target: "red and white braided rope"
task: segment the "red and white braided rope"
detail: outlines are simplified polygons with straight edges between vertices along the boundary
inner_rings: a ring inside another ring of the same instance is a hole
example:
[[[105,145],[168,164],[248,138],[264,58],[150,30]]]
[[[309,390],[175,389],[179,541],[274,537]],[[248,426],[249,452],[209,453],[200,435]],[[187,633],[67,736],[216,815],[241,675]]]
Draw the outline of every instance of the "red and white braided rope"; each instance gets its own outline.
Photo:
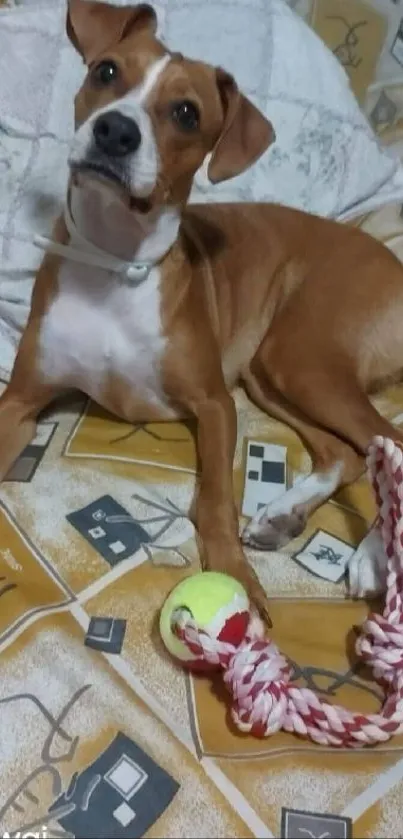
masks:
[[[388,562],[386,603],[383,615],[372,613],[363,623],[356,647],[357,656],[371,666],[376,680],[385,688],[385,699],[380,713],[368,715],[352,712],[342,707],[326,703],[310,689],[297,687],[290,681],[291,673],[290,665],[272,641],[263,638],[260,620],[252,619],[245,638],[238,648],[220,641],[199,630],[187,611],[179,614],[176,620],[176,632],[198,659],[221,666],[224,671],[224,680],[233,699],[232,716],[239,729],[259,737],[269,736],[281,729],[308,737],[319,744],[337,747],[357,747],[384,742],[403,730],[403,451],[391,440],[376,436],[368,450],[367,463],[379,511],[378,525],[381,531]]]

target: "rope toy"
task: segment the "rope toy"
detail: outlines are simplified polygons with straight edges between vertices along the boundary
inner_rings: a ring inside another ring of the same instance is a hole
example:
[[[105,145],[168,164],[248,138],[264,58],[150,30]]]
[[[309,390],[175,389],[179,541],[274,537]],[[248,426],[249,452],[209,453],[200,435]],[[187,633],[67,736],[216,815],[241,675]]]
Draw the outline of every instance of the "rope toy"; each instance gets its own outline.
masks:
[[[291,667],[272,640],[265,639],[262,621],[251,614],[247,594],[236,581],[223,574],[205,572],[186,579],[176,587],[166,601],[160,616],[160,632],[166,647],[173,657],[192,670],[222,669],[224,681],[232,698],[231,717],[240,730],[260,738],[269,736],[280,730],[306,737],[319,744],[334,747],[352,748],[384,742],[403,731],[403,455],[400,447],[390,439],[375,437],[368,450],[367,463],[379,513],[377,523],[381,532],[388,563],[386,600],[383,614],[371,613],[364,622],[356,646],[357,657],[372,668],[375,679],[385,689],[385,698],[380,713],[365,715],[325,702],[308,688],[299,688],[291,682]]]

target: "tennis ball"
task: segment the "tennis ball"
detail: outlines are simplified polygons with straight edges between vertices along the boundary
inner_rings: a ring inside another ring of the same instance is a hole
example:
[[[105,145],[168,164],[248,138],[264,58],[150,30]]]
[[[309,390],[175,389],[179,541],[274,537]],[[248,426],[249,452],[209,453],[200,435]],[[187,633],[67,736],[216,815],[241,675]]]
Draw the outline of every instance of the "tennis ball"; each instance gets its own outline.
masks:
[[[185,579],[175,587],[168,597],[161,611],[159,625],[161,637],[166,648],[172,657],[188,668],[196,670],[207,670],[211,667],[203,662],[199,662],[186,645],[173,631],[174,613],[183,609],[188,611],[196,623],[198,628],[204,630],[212,637],[238,646],[244,637],[249,622],[250,606],[248,595],[240,583],[226,574],[215,572],[201,572]]]

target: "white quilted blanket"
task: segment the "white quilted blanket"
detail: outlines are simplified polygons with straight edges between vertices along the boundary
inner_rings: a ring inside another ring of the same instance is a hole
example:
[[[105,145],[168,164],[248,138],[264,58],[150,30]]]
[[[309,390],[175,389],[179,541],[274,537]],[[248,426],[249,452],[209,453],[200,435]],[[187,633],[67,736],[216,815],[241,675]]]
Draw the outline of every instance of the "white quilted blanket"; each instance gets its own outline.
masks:
[[[351,94],[344,71],[324,45],[283,0],[159,0],[154,4],[160,16],[161,35],[172,48],[232,70],[243,90],[269,115],[276,129],[277,142],[253,169],[235,180],[214,188],[208,182],[203,171],[199,173],[192,198],[199,200],[274,200],[334,218],[353,215],[393,200],[403,200],[403,173],[399,163],[381,148]],[[26,0],[20,6],[0,13],[0,370],[2,377],[8,378],[20,335],[27,318],[34,274],[42,255],[32,244],[33,233],[47,233],[62,201],[66,182],[66,152],[73,125],[73,96],[83,76],[84,68],[68,42],[64,32],[65,0]]]

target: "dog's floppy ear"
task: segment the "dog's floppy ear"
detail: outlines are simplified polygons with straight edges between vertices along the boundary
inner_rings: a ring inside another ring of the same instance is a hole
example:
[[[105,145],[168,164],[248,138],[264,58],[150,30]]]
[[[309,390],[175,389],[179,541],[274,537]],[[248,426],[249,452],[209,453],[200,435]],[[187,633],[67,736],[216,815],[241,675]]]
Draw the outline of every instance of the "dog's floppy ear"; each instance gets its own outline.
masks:
[[[240,92],[233,77],[221,68],[216,69],[216,79],[224,111],[224,125],[220,136],[212,153],[207,172],[209,179],[212,183],[217,183],[239,175],[255,162],[275,139],[275,135],[273,127],[263,114]]]
[[[140,4],[133,6],[113,6],[103,2],[93,2],[89,0],[68,0],[67,22],[66,26],[68,35],[73,45],[88,65],[102,52],[120,41],[136,28],[149,27],[154,33],[157,28],[157,17],[153,8],[147,4]]]

